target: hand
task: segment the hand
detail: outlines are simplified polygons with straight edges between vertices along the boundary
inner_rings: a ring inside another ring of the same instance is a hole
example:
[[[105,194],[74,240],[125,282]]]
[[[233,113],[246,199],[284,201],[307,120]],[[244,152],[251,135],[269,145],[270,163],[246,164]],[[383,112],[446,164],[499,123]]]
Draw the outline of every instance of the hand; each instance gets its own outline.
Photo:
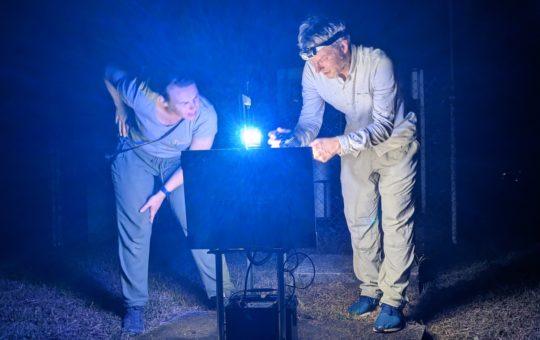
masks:
[[[127,123],[128,115],[126,111],[125,105],[121,105],[116,107],[115,123],[117,123],[119,136],[123,137],[127,137],[128,135],[129,130],[129,126]]]
[[[158,192],[149,198],[148,200],[139,211],[141,213],[146,212],[149,208],[150,212],[150,222],[153,223],[154,218],[163,202],[165,198],[165,194],[160,191],[158,191]]]
[[[341,149],[341,145],[338,139],[334,137],[335,138],[322,138],[316,139],[309,145],[312,147],[313,157],[316,160],[324,163],[330,160],[331,158],[340,153]]]
[[[277,139],[277,134],[280,133],[290,133],[291,131],[290,129],[286,129],[279,127],[275,130],[273,130],[268,133],[268,136],[269,138],[267,142],[272,148],[279,148],[281,143],[281,139]]]

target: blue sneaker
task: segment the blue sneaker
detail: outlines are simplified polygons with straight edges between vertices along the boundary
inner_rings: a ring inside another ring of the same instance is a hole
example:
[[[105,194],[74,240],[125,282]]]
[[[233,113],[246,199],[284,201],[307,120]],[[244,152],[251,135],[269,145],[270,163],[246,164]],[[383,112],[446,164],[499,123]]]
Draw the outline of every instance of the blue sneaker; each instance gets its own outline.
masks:
[[[348,312],[353,315],[358,316],[366,316],[376,308],[378,304],[378,299],[373,298],[365,296],[360,296],[359,299],[348,308]]]
[[[375,322],[373,330],[378,333],[386,333],[395,332],[401,330],[404,326],[404,317],[402,314],[400,309],[383,303],[381,306],[381,310]]]
[[[122,331],[130,335],[135,335],[144,332],[144,306],[136,306],[134,307],[128,307],[122,321]]]

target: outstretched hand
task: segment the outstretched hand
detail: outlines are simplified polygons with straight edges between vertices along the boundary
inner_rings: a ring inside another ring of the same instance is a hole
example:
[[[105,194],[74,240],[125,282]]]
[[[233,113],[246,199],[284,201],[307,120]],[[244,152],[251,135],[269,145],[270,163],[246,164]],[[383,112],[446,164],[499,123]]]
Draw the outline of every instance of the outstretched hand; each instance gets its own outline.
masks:
[[[147,201],[139,211],[141,213],[145,213],[148,209],[150,212],[150,222],[153,223],[154,218],[163,202],[165,198],[165,195],[160,191],[157,192],[157,193],[150,197]]]
[[[273,130],[268,133],[269,138],[267,142],[271,147],[272,148],[279,148],[282,141],[276,137],[279,134],[288,133],[292,132],[290,131],[292,130],[279,127],[275,130]]]

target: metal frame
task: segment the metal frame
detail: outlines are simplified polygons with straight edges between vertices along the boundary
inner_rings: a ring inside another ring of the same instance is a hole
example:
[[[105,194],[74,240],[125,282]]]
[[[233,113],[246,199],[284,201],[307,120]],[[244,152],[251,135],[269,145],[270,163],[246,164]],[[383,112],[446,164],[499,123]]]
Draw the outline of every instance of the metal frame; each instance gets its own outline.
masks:
[[[223,294],[223,254],[228,252],[241,251],[245,250],[225,250],[215,249],[208,252],[215,254],[216,268],[216,290],[217,294],[216,299],[217,304],[216,308],[218,327],[218,340],[226,340],[225,323],[225,314]],[[278,340],[286,340],[286,317],[285,294],[284,265],[284,258],[286,251],[283,249],[273,249],[269,252],[276,254],[276,271],[278,283],[278,316],[279,320],[278,324],[280,336]]]

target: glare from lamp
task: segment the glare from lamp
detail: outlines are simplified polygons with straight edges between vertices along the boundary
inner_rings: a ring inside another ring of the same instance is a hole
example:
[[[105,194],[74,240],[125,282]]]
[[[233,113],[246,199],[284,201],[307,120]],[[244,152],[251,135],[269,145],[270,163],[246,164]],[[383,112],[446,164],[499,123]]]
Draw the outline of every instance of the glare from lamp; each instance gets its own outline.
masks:
[[[262,135],[261,131],[259,129],[252,127],[244,127],[241,132],[241,138],[242,142],[246,148],[258,147],[261,145]]]

